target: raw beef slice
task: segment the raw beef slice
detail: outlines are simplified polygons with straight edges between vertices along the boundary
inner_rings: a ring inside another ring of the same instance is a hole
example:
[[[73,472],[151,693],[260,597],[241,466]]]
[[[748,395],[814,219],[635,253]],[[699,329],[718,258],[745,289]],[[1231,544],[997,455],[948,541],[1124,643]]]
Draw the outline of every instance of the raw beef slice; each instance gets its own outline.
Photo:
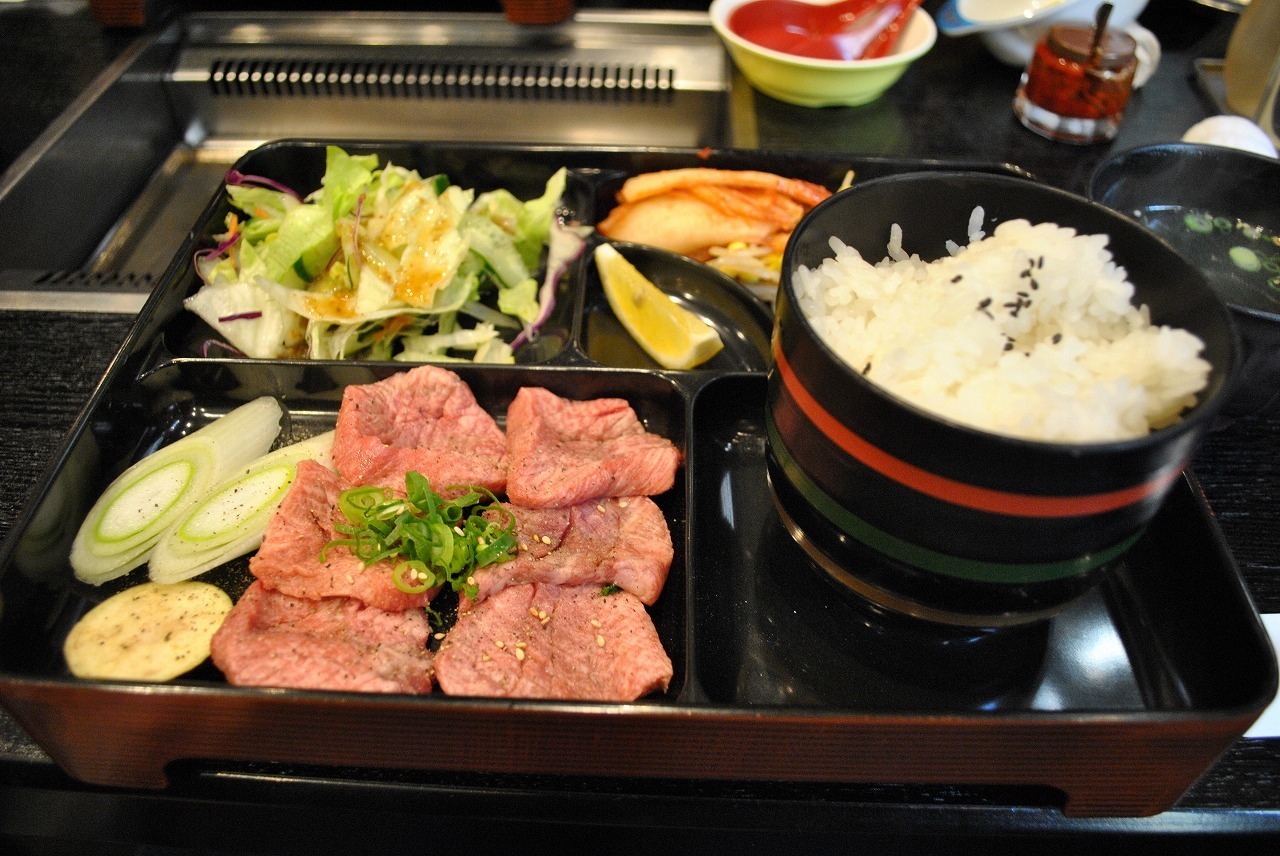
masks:
[[[662,510],[647,496],[591,501],[566,508],[532,509],[506,505],[516,518],[518,553],[514,559],[475,572],[478,589],[476,600],[482,600],[510,585],[535,582],[571,585],[614,583],[649,606],[655,603],[667,579],[675,551]]]
[[[606,398],[579,401],[562,398],[543,388],[521,388],[509,407],[507,417],[507,494],[512,503],[532,508],[570,506],[595,498],[660,494],[672,488],[681,455],[672,442],[645,429],[628,403],[622,399]]]
[[[643,603],[625,591],[605,595],[598,586],[561,586],[532,584],[511,586],[462,613],[435,656],[436,676],[441,690],[451,695],[561,699],[625,702],[668,688],[674,670]]]
[[[213,662],[233,685],[397,693],[426,693],[432,691],[432,656],[426,647],[432,630],[422,609],[415,609],[397,613],[383,611],[349,598],[304,599],[292,597],[266,588],[261,582],[253,582],[238,601],[210,643]]]
[[[366,567],[346,546],[329,548],[321,562],[321,554],[330,541],[341,537],[333,523],[344,519],[338,507],[338,497],[349,485],[338,475],[320,464],[305,460],[298,464],[295,479],[269,523],[261,547],[249,562],[250,571],[267,586],[291,596],[316,600],[326,597],[353,597],[377,608],[393,612],[425,606],[435,591],[409,595],[397,588],[392,579],[393,561],[382,561]]]
[[[497,493],[505,489],[505,436],[491,415],[478,404],[470,388],[453,372],[435,366],[422,366],[374,383],[347,387],[338,413],[332,454],[337,471],[355,485],[377,484],[403,491],[407,471],[417,470],[442,494],[449,485],[477,484]]]

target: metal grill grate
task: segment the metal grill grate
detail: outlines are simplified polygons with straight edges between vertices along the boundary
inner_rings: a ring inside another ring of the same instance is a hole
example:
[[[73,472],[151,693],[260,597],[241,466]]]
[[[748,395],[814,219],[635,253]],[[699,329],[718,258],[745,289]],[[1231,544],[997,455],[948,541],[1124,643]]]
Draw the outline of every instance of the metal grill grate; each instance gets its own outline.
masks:
[[[66,291],[91,291],[149,293],[154,284],[153,275],[121,272],[75,271],[55,271],[40,273],[31,278],[31,284],[43,288]]]
[[[411,99],[608,100],[648,101],[669,98],[675,87],[674,69],[642,65],[608,65],[553,63],[355,62],[308,60],[218,60],[211,65],[207,81],[214,96],[401,98]]]
[[[133,314],[139,310],[149,295],[155,279],[149,274],[78,271],[42,271],[0,270],[0,310],[85,312],[112,314]]]

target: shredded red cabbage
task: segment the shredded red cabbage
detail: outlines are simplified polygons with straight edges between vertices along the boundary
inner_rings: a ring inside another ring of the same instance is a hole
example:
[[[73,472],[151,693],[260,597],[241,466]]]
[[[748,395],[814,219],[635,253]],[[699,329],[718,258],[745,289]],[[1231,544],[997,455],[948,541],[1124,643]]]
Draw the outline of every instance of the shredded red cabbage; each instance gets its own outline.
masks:
[[[360,240],[360,224],[363,205],[367,195],[363,193],[358,198],[355,210],[355,224],[353,232],[353,243],[354,269],[349,269],[348,274],[353,287],[358,286],[361,267]]]
[[[254,185],[266,187],[286,194],[302,202],[302,196],[291,188],[281,183],[267,177],[244,174],[234,169],[229,169],[225,177],[226,183],[230,185]]]
[[[240,320],[248,320],[261,318],[263,313],[260,311],[250,311],[224,316],[218,318],[219,323]]]
[[[243,352],[228,343],[214,339],[210,339],[203,342],[201,348],[201,357],[210,357],[212,349],[220,348],[230,353],[235,356],[243,357],[247,356]]]
[[[569,265],[580,256],[586,245],[585,239],[557,217],[552,220],[545,274],[539,293],[539,312],[536,318],[518,334],[512,342],[511,348],[515,349],[537,337],[539,330],[549,317],[555,305],[555,294],[558,283]]]
[[[203,259],[217,257],[224,254],[239,241],[242,233],[238,231],[221,241],[216,247],[197,250],[193,256],[193,263],[198,275],[203,282],[208,282],[200,268],[200,263]]]

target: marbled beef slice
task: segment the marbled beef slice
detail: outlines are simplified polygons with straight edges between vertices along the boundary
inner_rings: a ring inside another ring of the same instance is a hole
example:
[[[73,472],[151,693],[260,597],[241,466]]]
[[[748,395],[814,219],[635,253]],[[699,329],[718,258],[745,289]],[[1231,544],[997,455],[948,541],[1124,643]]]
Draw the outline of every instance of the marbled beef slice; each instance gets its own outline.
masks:
[[[330,541],[342,537],[333,526],[343,516],[337,505],[339,494],[349,486],[340,476],[322,465],[306,460],[299,463],[294,481],[269,523],[261,546],[249,563],[250,571],[267,586],[292,596],[316,600],[325,597],[352,597],[383,610],[399,611],[426,606],[435,591],[410,595],[396,587],[392,579],[393,561],[383,561],[367,567],[347,547],[337,546],[325,552],[324,548]]]
[[[666,690],[674,673],[672,663],[642,602],[625,591],[605,595],[599,586],[512,585],[463,612],[435,655],[436,677],[441,690],[451,695],[626,702]]]
[[[516,516],[518,552],[513,560],[476,571],[477,600],[483,600],[510,585],[535,582],[564,585],[615,584],[650,606],[656,602],[668,576],[674,553],[670,533],[661,510],[648,496],[594,500],[566,508],[534,509],[505,505]]]
[[[506,439],[493,417],[479,405],[469,387],[455,373],[435,366],[421,366],[374,383],[346,387],[335,427],[333,458],[337,471],[355,485],[376,484],[403,491],[407,471],[415,470],[427,477],[433,488],[442,493],[451,485],[475,484],[500,494],[506,483]]]
[[[350,598],[305,599],[292,597],[266,588],[261,582],[253,582],[242,595],[211,642],[213,662],[233,685],[393,693],[426,693],[432,691],[433,657],[427,647],[431,629],[422,609],[388,613]]]
[[[512,503],[532,508],[568,506],[598,498],[661,494],[672,487],[681,454],[671,441],[646,430],[629,404],[623,399],[603,398],[580,401],[560,397],[545,389],[530,386],[519,390],[507,412],[507,494]]]

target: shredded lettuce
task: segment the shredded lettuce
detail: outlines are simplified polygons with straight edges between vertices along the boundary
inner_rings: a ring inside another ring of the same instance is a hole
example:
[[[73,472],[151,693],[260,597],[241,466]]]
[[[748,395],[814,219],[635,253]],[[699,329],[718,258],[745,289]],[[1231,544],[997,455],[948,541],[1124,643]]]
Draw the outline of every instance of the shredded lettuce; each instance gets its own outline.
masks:
[[[501,289],[514,287],[530,277],[529,270],[520,253],[513,236],[506,232],[495,222],[477,214],[471,214],[462,220],[459,228],[467,240],[471,251],[481,259],[487,270],[492,273]]]
[[[474,351],[488,344],[497,338],[497,330],[491,325],[481,322],[471,329],[460,328],[445,332],[407,337],[404,342],[404,350],[395,358],[404,361],[421,361],[445,359],[450,352],[455,350]]]
[[[535,275],[542,265],[566,183],[566,169],[553,173],[539,197],[523,202],[504,188],[481,193],[452,184],[445,174],[423,177],[414,170],[329,146],[321,186],[303,197],[264,178],[251,183],[229,173],[228,194],[233,209],[217,248],[198,252],[194,265],[204,284],[185,304],[240,351],[254,358],[280,358],[514,361],[513,352],[500,331],[525,332],[546,311]]]
[[[289,210],[299,204],[295,198],[277,190],[251,185],[228,185],[227,190],[231,203],[250,218],[253,230],[245,229],[253,241],[261,240],[278,229],[281,222]]]
[[[567,169],[561,168],[548,181],[543,195],[522,205],[518,215],[515,235],[516,245],[529,266],[533,267],[549,240],[556,209],[563,195],[567,180]]]
[[[538,293],[539,288],[537,280],[529,278],[513,287],[502,291],[498,294],[498,308],[500,312],[516,317],[526,324],[532,324],[537,317],[539,312]]]
[[[373,181],[378,164],[377,155],[354,156],[333,145],[326,148],[326,171],[322,181],[322,191],[317,193],[318,201],[324,201],[333,222],[353,211],[359,198]]]
[[[204,287],[186,302],[187,308],[196,313],[244,355],[256,358],[270,358],[298,346],[304,339],[304,319],[275,300],[268,291],[263,289],[261,280],[232,280],[213,283]]]

